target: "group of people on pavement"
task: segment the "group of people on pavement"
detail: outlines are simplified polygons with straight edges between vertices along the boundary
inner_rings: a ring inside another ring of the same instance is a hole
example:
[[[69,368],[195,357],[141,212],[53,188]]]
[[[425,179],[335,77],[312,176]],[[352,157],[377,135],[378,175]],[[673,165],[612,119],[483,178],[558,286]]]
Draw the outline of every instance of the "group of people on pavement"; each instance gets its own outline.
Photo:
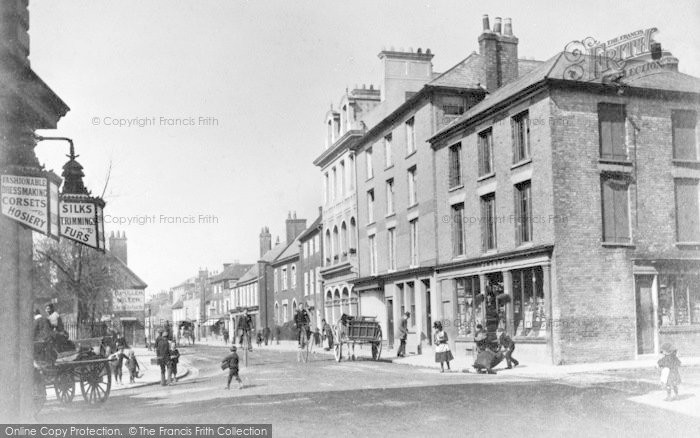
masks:
[[[161,373],[161,378],[160,382],[161,386],[172,385],[178,380],[177,376],[180,354],[176,344],[168,339],[164,334],[164,330],[158,330],[158,337],[156,338],[155,345],[157,360]]]

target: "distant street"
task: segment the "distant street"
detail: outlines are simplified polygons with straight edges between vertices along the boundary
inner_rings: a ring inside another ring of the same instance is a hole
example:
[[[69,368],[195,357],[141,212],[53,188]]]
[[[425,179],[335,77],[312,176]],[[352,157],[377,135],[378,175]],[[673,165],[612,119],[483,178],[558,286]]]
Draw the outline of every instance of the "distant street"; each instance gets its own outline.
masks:
[[[105,404],[92,408],[79,400],[66,407],[50,401],[37,418],[43,423],[273,423],[273,436],[427,436],[521,435],[558,436],[565,434],[577,436],[690,436],[700,429],[700,420],[627,400],[659,388],[639,380],[650,376],[641,372],[597,374],[547,381],[508,376],[507,371],[491,376],[455,372],[442,374],[435,370],[365,360],[337,363],[328,355],[319,355],[308,363],[297,363],[295,352],[255,350],[250,356],[248,368],[241,369],[246,388],[225,390],[225,373],[219,369],[219,362],[226,352],[224,347],[198,346],[182,348],[184,359],[197,368],[190,377],[172,387],[149,386],[115,392]]]

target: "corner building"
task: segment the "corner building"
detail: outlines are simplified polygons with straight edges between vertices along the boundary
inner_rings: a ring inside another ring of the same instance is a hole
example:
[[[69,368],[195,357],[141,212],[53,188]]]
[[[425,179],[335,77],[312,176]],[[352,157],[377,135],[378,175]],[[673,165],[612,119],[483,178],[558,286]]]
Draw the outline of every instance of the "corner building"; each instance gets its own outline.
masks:
[[[700,221],[698,141],[699,79],[677,72],[678,60],[654,44],[650,52],[628,60],[622,72],[607,70],[602,59],[583,56],[574,63],[570,53],[560,53],[529,72],[500,84],[498,78],[508,78],[508,73],[494,66],[496,79],[487,81],[488,96],[430,139],[435,155],[437,234],[436,299],[435,318],[452,322],[447,330],[459,355],[472,343],[475,324],[482,323],[492,332],[500,325],[513,335],[523,361],[563,364],[580,362],[625,360],[658,353],[660,344],[670,340],[685,356],[700,353]],[[488,51],[490,43],[501,41],[500,24],[492,31],[486,21],[479,48]],[[577,64],[577,75],[570,75],[572,65]]]

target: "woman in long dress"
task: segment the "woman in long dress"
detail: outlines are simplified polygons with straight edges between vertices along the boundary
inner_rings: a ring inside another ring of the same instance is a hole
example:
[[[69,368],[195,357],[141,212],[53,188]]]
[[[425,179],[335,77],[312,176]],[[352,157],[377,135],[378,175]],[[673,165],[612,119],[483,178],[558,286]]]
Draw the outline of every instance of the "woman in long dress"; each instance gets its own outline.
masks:
[[[446,363],[448,371],[450,370],[450,366],[449,362],[454,359],[448,344],[448,338],[447,334],[443,329],[442,325],[439,321],[434,323],[435,335],[434,334],[435,354],[435,362],[440,364],[441,368],[440,372],[444,372],[444,364]]]

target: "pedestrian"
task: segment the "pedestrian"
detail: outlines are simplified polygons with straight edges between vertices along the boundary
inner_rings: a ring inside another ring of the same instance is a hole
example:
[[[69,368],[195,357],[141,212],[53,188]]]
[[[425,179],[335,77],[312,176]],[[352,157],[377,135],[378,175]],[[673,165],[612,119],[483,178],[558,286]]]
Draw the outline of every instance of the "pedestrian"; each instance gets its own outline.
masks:
[[[277,345],[281,344],[280,343],[281,329],[279,325],[278,324],[275,328],[275,336]]]
[[[59,314],[55,309],[54,305],[52,303],[48,303],[45,308],[51,328],[55,332],[63,332],[64,328],[62,320]]]
[[[229,337],[229,333],[227,329],[225,327],[222,332],[223,337],[225,345],[228,345]]]
[[[178,369],[177,366],[179,362],[180,353],[175,343],[171,342],[169,346],[170,347],[169,364],[169,384],[172,385],[177,381],[177,373]]]
[[[661,370],[661,374],[660,378],[662,386],[666,389],[667,395],[664,401],[672,401],[678,398],[678,386],[681,382],[679,370],[681,363],[677,356],[677,349],[669,343],[664,343],[661,348],[661,352],[664,356],[658,361],[658,365]],[[672,391],[674,395],[671,395]]]
[[[504,350],[505,357],[507,364],[507,369],[510,369],[519,365],[519,361],[515,359],[512,355],[515,348],[515,344],[511,337],[507,334],[503,328],[499,328],[497,331],[498,335],[498,339],[499,347]]]
[[[435,330],[434,340],[435,348],[435,362],[440,363],[441,373],[444,372],[444,364],[446,363],[448,371],[450,371],[450,366],[449,362],[454,359],[448,344],[448,335],[443,329],[442,322],[436,321],[433,326]]]
[[[157,362],[160,367],[161,373],[161,386],[166,386],[166,368],[170,374],[170,369],[168,365],[169,361],[170,353],[170,348],[169,343],[167,339],[164,335],[164,331],[162,329],[158,331],[158,336],[155,342],[156,353],[157,357]],[[167,379],[170,380],[170,375]]]
[[[249,351],[252,351],[251,336],[251,331],[253,327],[252,322],[252,317],[248,314],[248,310],[245,308],[243,315],[240,316],[238,321],[239,339],[239,346],[243,347],[244,336],[246,341]]]
[[[231,381],[234,377],[239,384],[239,389],[243,389],[243,383],[239,376],[239,360],[238,356],[236,352],[236,345],[230,347],[231,353],[224,358],[222,362],[222,369],[228,368],[229,371],[228,376],[227,384],[225,389],[229,390]]]
[[[475,344],[477,352],[482,352],[487,348],[488,344],[488,337],[486,332],[481,324],[477,324],[474,339]]]
[[[266,347],[267,346],[270,339],[271,333],[270,329],[267,325],[263,330],[264,343]]]
[[[112,356],[112,369],[114,377],[115,383],[123,384],[122,379],[123,363],[126,356],[123,348],[119,348]]]
[[[332,328],[325,319],[322,319],[323,342],[324,350],[328,351],[333,348],[333,335]]]
[[[261,331],[257,331],[256,338],[256,342],[258,347],[260,348],[262,344],[263,340],[263,336]]]
[[[127,360],[127,367],[129,371],[130,375],[130,383],[135,383],[135,380],[138,376],[138,372],[140,371],[140,367],[136,358],[133,350],[130,350]]]
[[[399,349],[397,353],[397,357],[405,357],[407,336],[408,334],[408,319],[410,316],[410,312],[406,312],[402,317],[399,330],[400,335],[399,337],[400,341],[400,345]]]

